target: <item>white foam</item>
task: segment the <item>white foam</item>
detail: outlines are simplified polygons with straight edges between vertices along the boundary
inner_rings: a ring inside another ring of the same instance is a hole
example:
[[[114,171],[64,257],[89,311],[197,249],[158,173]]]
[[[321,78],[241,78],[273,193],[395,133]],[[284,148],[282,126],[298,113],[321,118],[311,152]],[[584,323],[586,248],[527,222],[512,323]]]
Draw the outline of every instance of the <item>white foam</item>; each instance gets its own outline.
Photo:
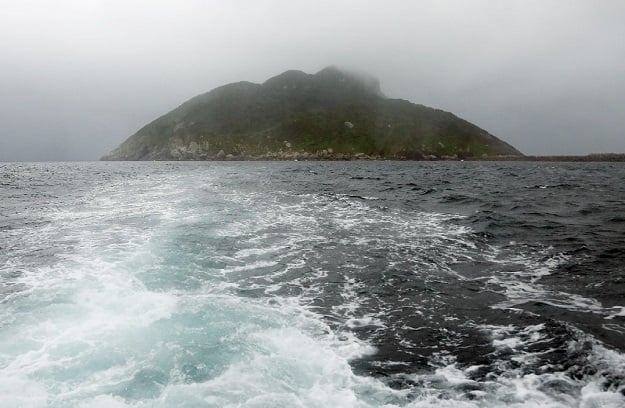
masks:
[[[19,373],[10,374],[2,370],[0,373],[0,406],[5,407],[15,407],[32,408],[47,407],[48,393],[43,385],[35,381],[30,380]]]
[[[620,392],[602,390],[596,382],[591,382],[582,388],[581,392],[581,396],[579,404],[579,408],[622,408],[625,404],[625,400]]]
[[[110,395],[100,395],[93,398],[86,399],[85,401],[78,403],[77,407],[82,408],[127,408],[133,406],[126,403],[123,398]]]
[[[223,270],[225,274],[240,272],[253,270],[261,268],[272,267],[278,263],[274,261],[257,261],[255,262],[242,265],[225,268]]]
[[[379,319],[372,316],[366,316],[361,318],[352,318],[347,320],[346,323],[347,327],[353,328],[370,327],[386,328],[386,325]]]
[[[541,406],[558,407],[576,406],[585,407],[608,407],[625,406],[625,399],[620,392],[625,388],[625,384],[618,384],[609,389],[605,387],[606,375],[619,377],[625,374],[625,356],[613,350],[608,349],[589,336],[588,340],[592,345],[587,363],[593,366],[597,372],[580,379],[572,379],[564,372],[537,374],[521,374],[524,366],[533,364],[535,358],[540,352],[532,353],[527,351],[527,347],[551,340],[543,333],[545,327],[542,323],[520,329],[513,326],[483,326],[483,329],[491,333],[493,344],[497,349],[507,349],[513,352],[510,359],[519,363],[519,368],[509,368],[492,383],[496,392],[496,397],[491,403],[506,401],[512,406],[533,407]],[[573,350],[579,348],[578,340],[572,340],[568,347]],[[564,384],[551,391],[549,384]],[[471,367],[464,372],[471,373]],[[568,393],[563,391],[569,389]]]
[[[360,402],[353,385],[360,381],[351,371],[349,360],[371,352],[370,348],[354,339],[344,337],[340,340],[332,336],[325,339],[314,339],[297,328],[290,326],[250,332],[246,335],[245,344],[253,351],[247,357],[243,356],[240,361],[230,364],[223,373],[204,382],[187,384],[179,382],[172,382],[168,384],[158,398],[150,402],[149,406],[157,407],[206,405],[223,407],[292,406],[310,407],[341,406],[349,407],[368,406]],[[295,326],[301,325],[320,324],[315,320],[300,314]],[[103,402],[123,402],[109,397],[100,397]]]
[[[537,253],[531,254],[520,253],[502,255],[502,250],[491,246],[490,253],[486,253],[486,257],[490,262],[502,264],[519,265],[523,267],[514,271],[509,270],[498,272],[488,278],[488,283],[502,287],[506,299],[492,306],[496,309],[513,309],[517,306],[530,302],[539,302],[560,308],[574,311],[587,312],[604,315],[608,318],[619,315],[611,313],[611,309],[605,308],[598,300],[559,290],[552,290],[541,284],[541,278],[549,275],[561,265],[568,261],[569,257],[563,254],[548,255],[553,251],[553,248],[545,248]]]
[[[612,319],[616,317],[625,317],[625,306],[613,306],[612,308],[608,309],[608,316],[605,317],[605,319]]]

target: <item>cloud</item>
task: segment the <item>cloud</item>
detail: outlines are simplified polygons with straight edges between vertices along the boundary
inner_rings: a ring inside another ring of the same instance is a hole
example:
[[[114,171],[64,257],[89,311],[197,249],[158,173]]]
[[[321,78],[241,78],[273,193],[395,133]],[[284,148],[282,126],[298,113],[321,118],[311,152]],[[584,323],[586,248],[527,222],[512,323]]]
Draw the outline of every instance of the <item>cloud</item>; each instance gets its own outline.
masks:
[[[380,79],[383,93],[451,111],[531,154],[582,154],[597,151],[625,151],[622,113],[625,106],[625,25],[625,2],[552,1],[486,1],[298,1],[274,0],[250,1],[93,1],[63,0],[54,2],[27,0],[5,4],[0,19],[0,59],[3,69],[0,78],[0,119],[5,126],[0,136],[0,160],[97,159],[145,124],[193,96],[229,82],[244,80],[260,82],[285,70],[297,68],[311,73],[331,64],[368,72]]]

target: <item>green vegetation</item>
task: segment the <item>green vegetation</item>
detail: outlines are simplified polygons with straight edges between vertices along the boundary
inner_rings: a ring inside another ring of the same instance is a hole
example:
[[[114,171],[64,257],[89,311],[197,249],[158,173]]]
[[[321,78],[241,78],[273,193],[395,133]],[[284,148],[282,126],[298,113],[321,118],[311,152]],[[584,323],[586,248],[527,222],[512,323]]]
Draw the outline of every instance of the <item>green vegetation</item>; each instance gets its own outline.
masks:
[[[344,72],[334,68],[327,68],[312,76],[299,71],[288,71],[261,84],[242,82],[226,85],[191,99],[172,111],[145,126],[103,159],[108,160],[186,160],[235,159],[334,159],[367,158],[426,159],[446,158],[450,159],[522,155],[516,149],[476,126],[450,113],[401,100],[387,98],[381,94],[378,82],[374,79]]]

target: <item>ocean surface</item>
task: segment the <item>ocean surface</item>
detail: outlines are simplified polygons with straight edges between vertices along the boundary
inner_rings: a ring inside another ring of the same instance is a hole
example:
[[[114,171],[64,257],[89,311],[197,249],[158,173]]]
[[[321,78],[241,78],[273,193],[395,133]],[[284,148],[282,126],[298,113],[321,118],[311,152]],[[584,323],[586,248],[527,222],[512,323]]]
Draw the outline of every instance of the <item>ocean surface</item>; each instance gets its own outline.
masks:
[[[625,407],[625,167],[622,163],[345,162],[94,162],[90,163],[0,163],[0,407],[589,407]]]

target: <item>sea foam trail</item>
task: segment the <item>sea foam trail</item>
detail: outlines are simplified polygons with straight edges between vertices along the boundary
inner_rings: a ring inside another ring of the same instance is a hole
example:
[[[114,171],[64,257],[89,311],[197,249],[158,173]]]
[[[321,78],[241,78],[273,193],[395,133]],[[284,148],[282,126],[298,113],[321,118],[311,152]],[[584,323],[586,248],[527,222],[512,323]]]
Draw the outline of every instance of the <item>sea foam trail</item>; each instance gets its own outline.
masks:
[[[299,401],[306,405],[324,404],[322,394],[337,400],[355,401],[354,393],[347,385],[354,379],[347,360],[371,351],[367,346],[353,338],[344,337],[340,341],[314,316],[293,305],[239,298],[230,294],[219,273],[208,275],[198,256],[186,265],[169,264],[178,252],[168,253],[167,237],[181,225],[188,226],[196,222],[195,208],[184,208],[188,203],[180,199],[188,192],[178,190],[171,180],[161,180],[155,185],[142,180],[123,187],[115,186],[95,194],[90,204],[48,214],[53,221],[49,227],[22,237],[32,246],[45,246],[54,242],[56,262],[25,271],[15,283],[24,288],[6,301],[14,324],[3,328],[2,347],[1,401],[3,406],[134,406],[191,406],[200,402],[206,406],[225,406],[292,403]],[[178,273],[180,268],[205,281],[198,285],[189,284]],[[244,271],[246,266],[230,267],[231,272]],[[229,269],[217,261],[215,271]]]
[[[498,257],[497,248],[475,245],[470,227],[457,225],[458,215],[404,211],[342,194],[312,193],[292,194],[271,181],[232,166],[179,166],[156,172],[123,173],[112,180],[79,190],[36,215],[46,221],[13,233],[10,244],[24,249],[2,267],[2,276],[9,276],[12,289],[5,294],[0,331],[0,406],[51,407],[263,407],[447,407],[569,407],[622,406],[622,384],[605,384],[605,376],[623,373],[622,355],[605,348],[588,336],[591,351],[584,351],[597,371],[574,380],[564,372],[529,372],[533,356],[526,352],[549,336],[544,326],[517,327],[493,324],[479,327],[504,369],[495,370],[483,380],[475,377],[481,367],[461,365],[453,354],[433,351],[429,368],[382,377],[353,369],[356,362],[376,355],[376,336],[399,333],[388,316],[409,305],[410,313],[435,314],[437,304],[448,323],[460,320],[446,311],[440,288],[450,282],[472,282],[453,265]],[[425,282],[426,296],[422,305],[417,292],[396,304],[386,301],[364,277],[376,278],[383,271],[389,280],[397,269],[407,284]],[[503,295],[525,276],[496,274]],[[505,260],[509,264],[539,262],[531,258]],[[405,367],[401,361],[386,361],[389,366]],[[528,279],[535,291],[541,284]],[[405,331],[420,333],[420,326]]]

